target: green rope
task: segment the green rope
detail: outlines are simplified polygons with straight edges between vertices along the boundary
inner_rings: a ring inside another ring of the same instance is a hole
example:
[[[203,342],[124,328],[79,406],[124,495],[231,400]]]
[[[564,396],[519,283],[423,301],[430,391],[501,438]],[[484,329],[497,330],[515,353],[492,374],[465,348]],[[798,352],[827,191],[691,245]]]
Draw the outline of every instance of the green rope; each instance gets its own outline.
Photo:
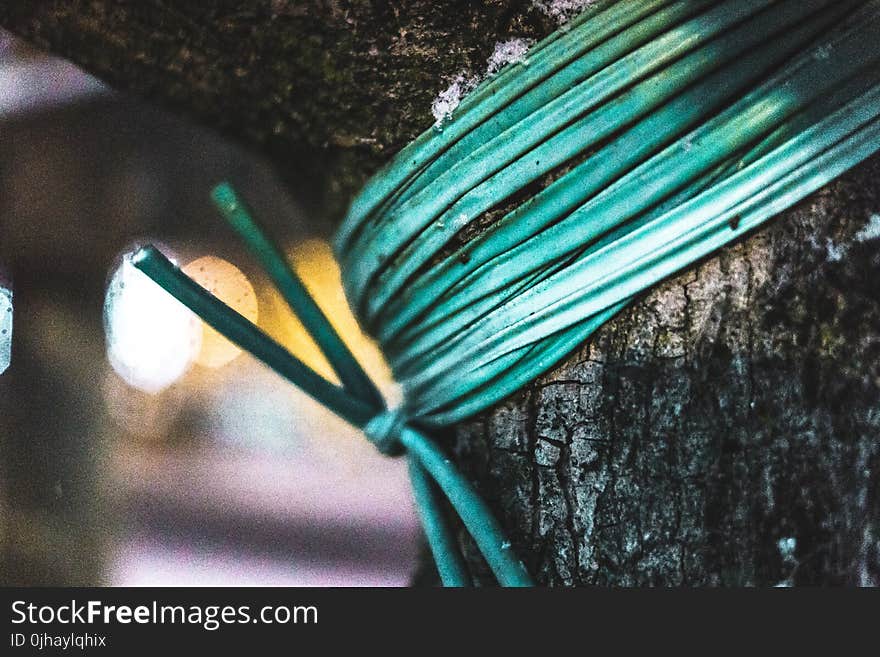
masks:
[[[445,586],[463,587],[469,585],[470,579],[466,567],[457,547],[454,536],[443,514],[443,503],[436,484],[426,473],[416,458],[409,458],[410,477],[416,504],[425,533],[429,538],[432,552],[443,557],[434,559],[441,579]]]
[[[355,200],[334,242],[349,300],[368,331],[375,335],[405,393],[403,408],[391,410],[286,261],[227,184],[212,194],[221,212],[252,251],[332,365],[342,386],[329,382],[191,280],[151,246],[138,252],[133,263],[210,325],[356,427],[386,455],[408,454],[416,504],[441,577],[446,586],[471,584],[444,506],[448,500],[502,585],[529,585],[531,580],[486,504],[429,435],[429,428],[448,425],[486,409],[546,371],[646,289],[750,231],[880,148],[880,0],[718,0],[596,2],[571,24],[533,47],[524,61],[507,67],[469,94],[450,117],[418,137],[369,182]]]
[[[748,231],[879,148],[874,125],[878,111],[880,8],[877,2],[785,1],[695,3],[620,2],[607,5],[506,74],[503,93],[489,94],[409,146],[357,197],[335,241],[347,295],[369,332],[376,336],[404,390],[407,413],[430,425],[449,425],[493,405],[551,367],[643,290]],[[572,60],[558,54],[567,46],[576,50],[590,25],[626,5],[631,21],[617,31],[604,31]],[[481,141],[459,147],[480,130]]]

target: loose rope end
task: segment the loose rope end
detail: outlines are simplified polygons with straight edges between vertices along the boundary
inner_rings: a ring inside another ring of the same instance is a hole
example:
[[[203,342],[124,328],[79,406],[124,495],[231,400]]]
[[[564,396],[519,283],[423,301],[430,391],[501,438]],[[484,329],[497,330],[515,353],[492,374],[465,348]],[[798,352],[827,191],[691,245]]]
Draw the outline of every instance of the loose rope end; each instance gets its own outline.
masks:
[[[241,204],[239,197],[229,182],[224,181],[216,185],[211,192],[211,197],[217,207],[224,215],[234,212],[240,208]]]
[[[130,256],[130,260],[133,266],[142,271],[146,268],[149,268],[151,263],[155,262],[160,257],[164,257],[158,249],[153,244],[148,244],[148,245],[141,247]]]

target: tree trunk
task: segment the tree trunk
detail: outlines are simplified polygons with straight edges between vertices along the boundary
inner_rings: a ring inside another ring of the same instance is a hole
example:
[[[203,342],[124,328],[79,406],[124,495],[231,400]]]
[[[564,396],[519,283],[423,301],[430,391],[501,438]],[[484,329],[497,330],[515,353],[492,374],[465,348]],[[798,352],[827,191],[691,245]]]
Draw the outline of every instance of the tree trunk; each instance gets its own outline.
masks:
[[[491,411],[456,428],[455,455],[495,509],[531,571],[545,584],[880,584],[880,318],[876,229],[880,207],[880,158],[874,157],[749,237],[661,285],[627,309],[553,371]],[[79,63],[117,87],[157,100],[263,151],[319,219],[336,220],[356,187],[408,140],[431,123],[430,101],[458,75],[479,73],[497,40],[547,35],[554,22],[531,2],[312,2],[233,0],[172,6],[160,0],[6,1],[0,5],[0,24]],[[474,549],[464,541],[470,561],[480,579],[489,580]]]

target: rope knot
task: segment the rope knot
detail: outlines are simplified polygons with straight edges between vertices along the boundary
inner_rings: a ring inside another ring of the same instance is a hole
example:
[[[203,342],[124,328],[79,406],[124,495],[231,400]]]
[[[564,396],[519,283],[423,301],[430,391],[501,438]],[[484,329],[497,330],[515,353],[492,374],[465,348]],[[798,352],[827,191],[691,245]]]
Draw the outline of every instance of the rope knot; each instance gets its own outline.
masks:
[[[406,421],[404,414],[400,409],[385,410],[371,419],[363,428],[363,432],[369,441],[375,445],[379,452],[387,456],[399,456],[405,452],[399,440],[399,434]]]

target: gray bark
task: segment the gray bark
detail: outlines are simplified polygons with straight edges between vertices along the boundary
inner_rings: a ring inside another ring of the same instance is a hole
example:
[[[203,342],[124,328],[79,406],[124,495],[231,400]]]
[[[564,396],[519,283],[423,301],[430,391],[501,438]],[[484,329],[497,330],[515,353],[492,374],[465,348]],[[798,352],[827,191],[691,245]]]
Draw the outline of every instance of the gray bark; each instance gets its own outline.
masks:
[[[555,370],[494,409],[456,429],[455,455],[498,513],[529,568],[546,584],[880,584],[880,413],[878,243],[859,233],[880,206],[880,160],[877,156],[775,220],[768,227],[658,287],[619,316]],[[551,30],[551,22],[527,2],[439,3],[232,1],[171,5],[160,0],[23,1],[0,4],[0,24],[68,57],[122,89],[160,101],[269,155],[281,174],[321,217],[337,218],[351,194],[378,165],[431,122],[430,101],[460,71],[480,71],[495,41],[510,36],[541,36]],[[462,540],[478,578],[489,581],[479,559],[463,536]]]

